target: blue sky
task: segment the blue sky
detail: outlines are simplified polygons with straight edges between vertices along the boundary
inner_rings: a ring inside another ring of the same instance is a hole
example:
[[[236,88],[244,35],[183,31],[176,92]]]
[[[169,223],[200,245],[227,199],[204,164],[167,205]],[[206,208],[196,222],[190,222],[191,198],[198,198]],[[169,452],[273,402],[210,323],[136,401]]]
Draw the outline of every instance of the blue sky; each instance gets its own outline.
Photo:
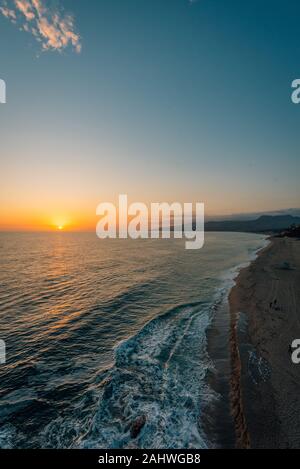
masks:
[[[246,3],[239,0],[148,0],[40,1],[48,23],[68,25],[58,34],[49,28],[40,35],[21,30],[27,22],[31,29],[34,19],[28,20],[12,0],[0,1],[1,7],[15,10],[18,15],[16,24],[0,13],[0,77],[7,83],[7,105],[0,105],[1,147],[1,199],[3,227],[15,225],[12,214],[19,217],[18,226],[24,226],[43,215],[51,217],[58,213],[71,219],[91,220],[98,202],[116,200],[119,193],[127,193],[131,199],[144,202],[167,201],[205,201],[207,213],[218,214],[272,210],[299,206],[299,141],[300,107],[291,102],[291,81],[300,77],[300,42],[299,31],[300,5],[299,1],[255,0]]]

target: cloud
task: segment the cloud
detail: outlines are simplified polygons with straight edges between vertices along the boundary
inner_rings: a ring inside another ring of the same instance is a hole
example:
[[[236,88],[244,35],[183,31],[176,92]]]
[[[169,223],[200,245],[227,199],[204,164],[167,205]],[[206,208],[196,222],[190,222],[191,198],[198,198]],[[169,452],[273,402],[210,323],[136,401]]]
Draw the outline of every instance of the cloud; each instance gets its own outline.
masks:
[[[32,34],[41,45],[43,50],[50,50],[61,51],[70,46],[79,54],[82,48],[80,35],[75,31],[74,20],[71,15],[67,15],[57,9],[53,9],[48,6],[49,1],[45,0],[0,0],[0,13],[15,24],[18,24],[20,29]]]
[[[31,10],[32,5],[31,4],[29,0],[16,0],[15,3],[18,10],[25,16],[26,20],[30,21],[34,19],[35,17],[34,13]]]
[[[5,6],[1,7],[0,8],[0,12],[7,18],[14,22],[16,22],[16,15],[14,11],[10,9]]]

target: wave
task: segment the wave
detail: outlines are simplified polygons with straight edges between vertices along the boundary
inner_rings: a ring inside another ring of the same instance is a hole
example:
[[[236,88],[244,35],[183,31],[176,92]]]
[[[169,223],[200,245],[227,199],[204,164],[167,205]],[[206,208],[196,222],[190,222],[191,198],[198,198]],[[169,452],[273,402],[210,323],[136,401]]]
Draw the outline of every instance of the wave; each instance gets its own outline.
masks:
[[[92,387],[99,401],[85,422],[81,420],[80,431],[77,424],[77,435],[71,444],[72,447],[87,448],[207,448],[213,445],[205,431],[204,424],[205,412],[221,397],[208,385],[207,374],[214,371],[214,365],[208,354],[206,333],[218,308],[227,296],[239,271],[255,259],[259,251],[267,245],[268,241],[263,239],[259,246],[248,250],[248,261],[228,270],[224,273],[220,287],[216,290],[210,302],[200,302],[182,305],[172,309],[148,322],[138,333],[117,345],[114,352],[115,360],[113,367],[99,374]],[[53,446],[48,438],[50,434],[60,435],[59,441],[54,445],[59,447],[66,444],[72,423],[64,421],[58,422],[61,430],[57,431],[57,422],[46,430],[43,446]]]
[[[73,278],[55,272],[40,285],[36,282],[34,272],[20,289],[13,280],[5,291],[15,291],[15,307],[10,309],[9,321],[3,321],[2,331],[6,333],[13,351],[13,360],[2,376],[2,389],[0,395],[0,447],[83,448],[202,448],[214,446],[206,432],[208,412],[219,397],[211,388],[208,381],[208,373],[215,369],[207,351],[206,335],[216,311],[228,292],[239,269],[245,265],[230,268],[256,255],[257,247],[262,241],[245,235],[227,236],[221,239],[212,237],[206,251],[197,257],[171,250],[177,261],[171,262],[168,255],[162,263],[162,250],[158,249],[152,264],[152,252],[147,262],[133,262],[133,269],[140,265],[152,274],[147,276],[131,274],[137,270],[124,269],[114,279],[110,268],[114,265],[114,257],[101,274],[94,267],[95,259],[84,272]],[[151,320],[137,333],[141,323],[164,309],[165,313]],[[117,345],[112,358],[112,347],[118,337],[130,337]],[[3,303],[11,300],[10,296],[4,296]],[[24,386],[18,395],[14,392]],[[102,259],[98,259],[97,265],[101,266]]]
[[[178,307],[154,319],[145,325],[138,334],[119,344],[115,350],[115,366],[104,374],[98,407],[87,432],[77,441],[75,446],[83,448],[123,448],[130,447],[153,448],[205,448],[209,445],[200,420],[206,406],[218,396],[208,385],[206,378],[207,372],[214,367],[206,351],[206,330],[211,320],[210,305],[201,303]]]

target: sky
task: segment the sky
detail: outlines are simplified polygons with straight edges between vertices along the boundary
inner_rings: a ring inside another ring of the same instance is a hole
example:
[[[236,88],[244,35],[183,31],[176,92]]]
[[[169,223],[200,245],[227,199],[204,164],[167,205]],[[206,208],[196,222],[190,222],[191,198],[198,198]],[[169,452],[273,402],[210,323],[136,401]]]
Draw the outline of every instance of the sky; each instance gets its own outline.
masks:
[[[131,202],[204,202],[206,215],[219,215],[276,210],[300,206],[299,171],[299,140],[300,106],[291,102],[291,82],[300,76],[300,39],[299,32],[300,4],[298,0],[250,0],[193,0],[0,0],[0,79],[6,80],[7,104],[0,104],[0,230],[47,229],[61,225],[74,229],[94,229],[96,222],[96,207],[101,202],[117,202],[118,194],[127,194]]]

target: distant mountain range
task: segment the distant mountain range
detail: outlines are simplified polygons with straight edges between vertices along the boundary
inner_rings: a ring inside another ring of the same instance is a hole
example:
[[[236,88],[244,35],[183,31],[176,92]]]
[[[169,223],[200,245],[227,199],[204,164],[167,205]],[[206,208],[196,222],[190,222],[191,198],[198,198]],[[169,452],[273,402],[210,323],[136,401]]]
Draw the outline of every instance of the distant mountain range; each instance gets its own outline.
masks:
[[[235,220],[209,221],[205,223],[205,231],[217,231],[250,232],[278,232],[284,230],[288,228],[293,224],[300,225],[300,216],[284,215],[277,215],[273,216],[269,215],[262,215],[256,219],[250,220]]]
[[[275,210],[271,211],[255,212],[239,213],[223,215],[206,215],[207,221],[223,221],[228,220],[226,221],[240,220],[238,221],[247,220],[255,220],[260,217],[266,215],[271,216],[275,216],[290,215],[294,217],[300,217],[300,208],[290,208],[288,209]]]

